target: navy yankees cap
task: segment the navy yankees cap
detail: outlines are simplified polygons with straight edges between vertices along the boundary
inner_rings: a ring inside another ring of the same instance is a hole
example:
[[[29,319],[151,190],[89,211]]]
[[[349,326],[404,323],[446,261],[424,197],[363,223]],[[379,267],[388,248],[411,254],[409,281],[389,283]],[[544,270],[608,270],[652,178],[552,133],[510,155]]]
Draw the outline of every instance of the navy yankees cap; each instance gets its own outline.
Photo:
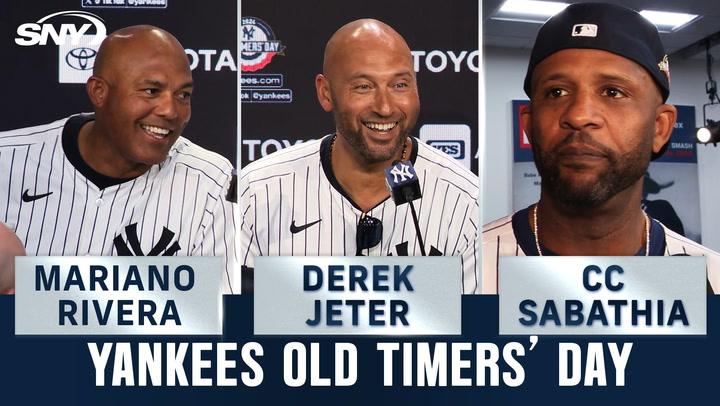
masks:
[[[664,102],[668,99],[670,81],[668,60],[657,29],[654,25],[634,10],[618,5],[603,3],[578,3],[570,5],[547,21],[540,29],[533,47],[524,84],[524,92],[531,98],[533,70],[540,62],[552,54],[563,49],[576,48],[597,49],[610,52],[632,60],[646,69],[657,84]],[[657,154],[653,154],[653,160],[664,153],[667,145]]]
[[[524,84],[524,92],[531,97],[531,81],[534,68],[545,58],[558,51],[571,48],[584,48],[604,50],[627,58],[644,67],[651,75],[659,87],[664,102],[669,94],[669,67],[667,57],[656,27],[634,10],[618,5],[603,3],[578,3],[570,5],[547,21],[540,29],[533,48]]]

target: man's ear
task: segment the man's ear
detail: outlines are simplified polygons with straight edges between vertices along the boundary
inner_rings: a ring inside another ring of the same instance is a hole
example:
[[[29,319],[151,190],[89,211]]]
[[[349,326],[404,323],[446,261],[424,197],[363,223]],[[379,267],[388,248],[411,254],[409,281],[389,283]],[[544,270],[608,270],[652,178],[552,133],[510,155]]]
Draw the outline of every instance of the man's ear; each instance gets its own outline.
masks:
[[[318,100],[323,109],[327,112],[331,112],[333,108],[332,94],[330,90],[330,84],[327,78],[323,74],[319,74],[316,76],[315,83],[316,91]]]
[[[669,140],[677,118],[677,109],[672,104],[661,104],[656,110],[655,129],[653,139],[653,152],[657,154]]]
[[[95,108],[102,108],[106,102],[108,93],[108,83],[102,78],[98,76],[92,75],[88,80],[86,84],[86,91],[91,102]]]

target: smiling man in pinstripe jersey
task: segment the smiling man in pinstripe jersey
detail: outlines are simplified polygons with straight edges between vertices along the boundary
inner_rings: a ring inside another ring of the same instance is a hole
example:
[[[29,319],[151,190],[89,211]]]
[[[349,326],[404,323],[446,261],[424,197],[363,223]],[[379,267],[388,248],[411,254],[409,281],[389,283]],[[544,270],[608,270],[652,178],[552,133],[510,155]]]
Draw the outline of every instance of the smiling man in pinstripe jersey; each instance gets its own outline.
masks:
[[[397,206],[390,197],[383,172],[396,160],[411,160],[421,185],[422,197],[415,205],[418,209],[419,227],[425,250],[430,255],[460,256],[462,260],[462,292],[479,293],[477,227],[479,215],[478,194],[478,178],[450,157],[409,135],[420,113],[416,79],[410,50],[404,39],[389,26],[377,20],[363,19],[346,24],[331,37],[325,48],[323,73],[316,76],[317,97],[322,108],[334,115],[336,130],[324,138],[279,151],[252,163],[241,170],[239,186],[241,222],[240,261],[243,266],[243,291],[250,287],[245,278],[253,274],[254,256],[267,255],[420,255],[421,251],[408,204]]]
[[[193,82],[187,57],[181,44],[168,32],[152,26],[133,26],[118,30],[107,37],[100,47],[92,75],[85,87],[96,114],[80,114],[45,125],[0,133],[0,186],[0,218],[20,239],[29,255],[198,255],[223,257],[225,267],[224,292],[239,290],[235,276],[233,204],[226,199],[232,178],[232,166],[226,159],[193,144],[180,135],[190,119]]]

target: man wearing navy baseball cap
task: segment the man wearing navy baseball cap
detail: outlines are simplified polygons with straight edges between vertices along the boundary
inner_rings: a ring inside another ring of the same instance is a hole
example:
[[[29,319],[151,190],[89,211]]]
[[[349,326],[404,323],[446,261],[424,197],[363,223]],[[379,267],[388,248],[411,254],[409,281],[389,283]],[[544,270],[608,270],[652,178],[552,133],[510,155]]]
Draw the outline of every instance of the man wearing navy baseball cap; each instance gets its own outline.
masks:
[[[540,30],[532,51],[523,88],[530,98],[530,105],[520,116],[533,150],[535,163],[542,178],[540,201],[510,216],[486,225],[483,234],[483,293],[497,293],[497,265],[499,256],[561,255],[606,256],[629,255],[691,255],[707,257],[708,290],[720,292],[720,255],[671,231],[658,221],[650,218],[641,208],[643,178],[650,161],[664,153],[678,114],[675,107],[666,103],[670,90],[670,73],[668,59],[655,26],[635,11],[618,5],[599,3],[582,3],[571,5],[547,21]]]

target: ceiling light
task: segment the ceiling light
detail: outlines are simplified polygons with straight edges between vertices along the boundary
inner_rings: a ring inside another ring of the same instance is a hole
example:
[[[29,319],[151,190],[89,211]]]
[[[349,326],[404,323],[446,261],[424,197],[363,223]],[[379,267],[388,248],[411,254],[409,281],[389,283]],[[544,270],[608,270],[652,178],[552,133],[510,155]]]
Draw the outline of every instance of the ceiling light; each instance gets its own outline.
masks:
[[[526,0],[507,0],[500,8],[496,14],[491,18],[501,20],[540,23],[544,23],[550,17],[558,13],[567,7],[568,3],[546,1]]]
[[[698,17],[698,15],[681,13],[670,12],[650,10],[644,10],[640,12],[640,14],[655,25],[660,30],[673,31],[687,24]]]
[[[527,0],[506,0],[495,14],[491,18],[497,20],[536,23],[544,23],[548,19],[566,8],[570,4],[562,2]],[[674,31],[683,27],[698,17],[698,15],[654,10],[644,10],[639,13],[651,22],[657,27],[659,31],[667,32]]]

